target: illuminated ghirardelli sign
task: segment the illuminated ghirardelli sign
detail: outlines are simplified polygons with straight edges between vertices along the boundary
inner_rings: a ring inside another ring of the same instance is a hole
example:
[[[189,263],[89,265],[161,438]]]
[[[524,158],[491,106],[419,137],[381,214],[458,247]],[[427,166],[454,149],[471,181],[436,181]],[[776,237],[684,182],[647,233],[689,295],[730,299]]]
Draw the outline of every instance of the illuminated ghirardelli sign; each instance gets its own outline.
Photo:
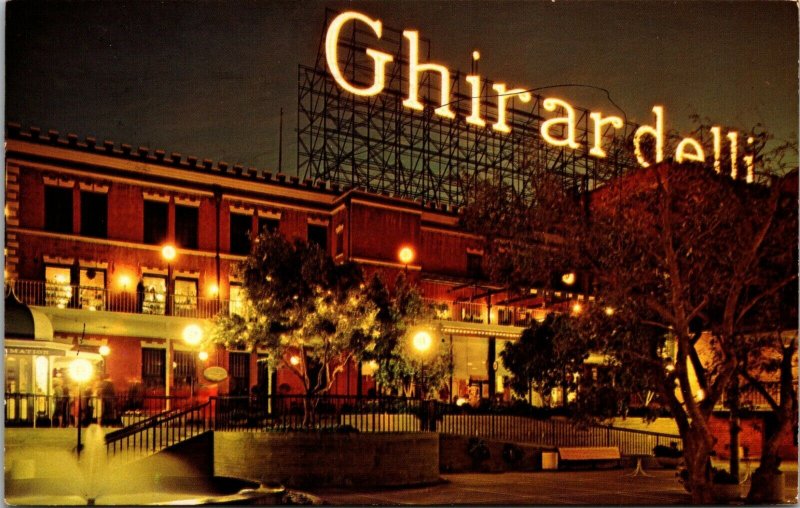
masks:
[[[393,59],[392,55],[372,48],[366,49],[366,55],[373,61],[372,84],[368,86],[358,86],[348,81],[339,65],[338,48],[340,34],[347,23],[361,23],[369,27],[378,40],[382,35],[382,22],[359,12],[347,11],[336,16],[328,27],[325,39],[326,60],[329,72],[338,85],[347,92],[360,96],[372,96],[382,93],[386,84],[386,67]],[[406,97],[402,103],[405,108],[422,111],[424,106],[419,97],[420,77],[425,72],[437,73],[440,79],[439,107],[434,110],[435,115],[450,119],[456,119],[456,113],[451,109],[450,72],[447,67],[437,63],[419,61],[419,32],[405,29],[402,33],[407,42],[408,52],[408,88]],[[581,146],[576,140],[576,111],[569,102],[556,98],[545,98],[542,105],[547,112],[564,111],[563,116],[556,116],[541,123],[540,136],[550,145],[577,150]],[[639,165],[646,167],[664,160],[665,134],[663,106],[653,106],[654,124],[639,126],[633,137],[634,152]],[[510,88],[504,83],[493,83],[496,102],[497,118],[490,128],[501,133],[511,133],[511,128],[506,121],[508,101],[513,98],[527,104],[533,99],[530,91],[522,88]],[[605,116],[599,112],[591,112],[589,116],[593,132],[587,152],[590,156],[600,159],[608,157],[603,145],[602,130],[610,128],[619,129],[625,126],[621,117]],[[467,75],[465,79],[471,91],[469,114],[464,116],[464,122],[480,127],[486,127],[488,121],[481,116],[480,75]],[[707,157],[700,142],[690,137],[685,137],[677,145],[674,156],[677,162],[691,161],[704,162]],[[735,180],[738,176],[739,132],[730,131],[725,133],[730,152],[730,174]],[[722,170],[723,131],[721,127],[710,127],[713,146],[713,166],[719,174]],[[746,169],[746,182],[752,182],[754,176],[753,155],[746,154],[742,156]],[[649,136],[655,143],[651,161],[642,150],[642,140]],[[747,146],[753,145],[753,138],[747,137]],[[476,59],[480,56],[475,51],[472,58]]]

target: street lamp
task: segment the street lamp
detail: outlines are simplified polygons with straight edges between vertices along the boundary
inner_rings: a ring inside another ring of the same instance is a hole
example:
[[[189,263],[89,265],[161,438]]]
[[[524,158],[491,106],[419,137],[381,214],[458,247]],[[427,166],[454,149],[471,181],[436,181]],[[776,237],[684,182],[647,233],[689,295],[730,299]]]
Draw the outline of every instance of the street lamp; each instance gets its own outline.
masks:
[[[405,270],[407,276],[408,273],[408,265],[414,261],[415,257],[415,253],[414,249],[409,246],[403,246],[398,252],[398,259],[401,263],[405,265]]]
[[[189,324],[183,329],[182,336],[185,343],[193,348],[197,346],[202,342],[203,336],[203,330],[198,324]],[[190,374],[190,395],[191,405],[194,405],[194,378],[197,372],[197,369],[195,365],[195,371]],[[208,354],[204,351],[198,352],[198,357],[203,361],[208,360]]]
[[[82,397],[83,385],[93,377],[93,366],[88,360],[81,358],[77,358],[68,365],[68,373],[71,379],[78,383],[78,412],[76,421],[77,425],[77,454],[79,459],[82,447],[81,440],[81,425]]]
[[[173,274],[172,261],[177,257],[177,252],[174,246],[167,244],[162,247],[161,253],[162,257],[167,263],[167,279],[165,305],[165,314],[170,315],[172,314],[171,310],[172,298],[171,299]]]
[[[430,333],[425,330],[418,330],[412,337],[412,344],[415,350],[421,355],[420,366],[420,390],[421,398],[425,397],[424,387],[425,379],[424,371],[425,363],[425,355],[431,347],[433,340]]]

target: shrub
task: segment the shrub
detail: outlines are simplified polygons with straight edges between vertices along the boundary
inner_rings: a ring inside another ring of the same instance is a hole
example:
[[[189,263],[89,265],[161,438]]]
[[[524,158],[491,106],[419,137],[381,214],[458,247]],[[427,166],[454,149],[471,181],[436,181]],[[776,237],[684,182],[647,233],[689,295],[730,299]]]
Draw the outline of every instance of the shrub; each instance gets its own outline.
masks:
[[[523,458],[524,454],[523,450],[518,446],[512,443],[506,443],[503,448],[502,456],[505,462],[513,465],[519,462]]]
[[[656,457],[671,458],[679,458],[683,456],[683,452],[676,447],[678,446],[670,446],[658,445],[653,448],[653,452]]]
[[[712,482],[716,484],[739,485],[739,480],[729,472],[726,470],[714,468],[713,471]]]
[[[486,460],[490,457],[490,451],[487,444],[481,439],[476,437],[469,438],[467,451],[468,455],[472,458],[475,463],[479,463]]]

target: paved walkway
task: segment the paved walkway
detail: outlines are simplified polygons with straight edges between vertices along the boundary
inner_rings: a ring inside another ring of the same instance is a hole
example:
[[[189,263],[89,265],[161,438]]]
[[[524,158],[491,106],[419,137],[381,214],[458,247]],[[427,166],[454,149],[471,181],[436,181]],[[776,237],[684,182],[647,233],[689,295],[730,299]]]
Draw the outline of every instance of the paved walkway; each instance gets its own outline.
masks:
[[[418,488],[374,489],[361,488],[345,489],[315,489],[311,491],[329,504],[340,505],[555,505],[577,504],[598,505],[687,505],[691,500],[675,476],[675,471],[663,470],[651,470],[647,472],[654,477],[626,477],[630,470],[604,470],[600,471],[516,472],[494,474],[480,474],[474,473],[441,475],[445,481],[441,484]],[[787,499],[797,499],[796,476],[787,481]]]
[[[625,477],[623,470],[606,470],[602,471],[548,472],[511,472],[496,474],[485,474],[471,473],[442,475],[445,483],[427,487],[383,490],[361,489],[316,489],[311,491],[330,504],[359,505],[389,505],[410,504],[419,505],[480,504],[504,505],[619,504],[641,505],[646,504],[688,504],[689,498],[683,488],[676,480],[674,471],[653,471],[654,477]]]

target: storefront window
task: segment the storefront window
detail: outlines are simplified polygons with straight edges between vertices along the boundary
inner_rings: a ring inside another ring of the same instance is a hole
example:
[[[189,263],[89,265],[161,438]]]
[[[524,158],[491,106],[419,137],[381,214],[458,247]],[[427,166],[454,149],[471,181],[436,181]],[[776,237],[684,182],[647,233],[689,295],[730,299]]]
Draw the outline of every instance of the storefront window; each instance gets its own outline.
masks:
[[[143,293],[140,297],[142,300],[142,313],[162,315],[165,313],[166,289],[166,276],[156,275],[144,275],[142,279]]]

